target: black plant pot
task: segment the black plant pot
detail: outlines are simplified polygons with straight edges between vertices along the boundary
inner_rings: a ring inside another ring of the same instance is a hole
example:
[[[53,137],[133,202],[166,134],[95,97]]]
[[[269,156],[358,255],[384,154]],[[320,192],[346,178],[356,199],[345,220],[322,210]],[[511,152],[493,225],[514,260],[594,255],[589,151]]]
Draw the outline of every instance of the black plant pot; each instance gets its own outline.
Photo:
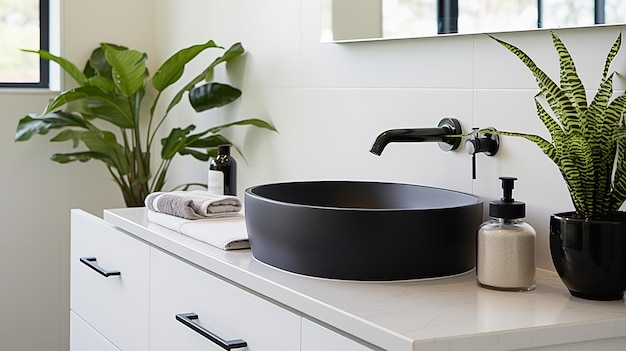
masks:
[[[553,263],[561,279],[573,296],[586,299],[599,300],[617,300],[622,299],[626,286],[626,214],[620,213],[611,220],[587,220],[574,218],[572,212],[553,214],[550,219],[550,247]]]

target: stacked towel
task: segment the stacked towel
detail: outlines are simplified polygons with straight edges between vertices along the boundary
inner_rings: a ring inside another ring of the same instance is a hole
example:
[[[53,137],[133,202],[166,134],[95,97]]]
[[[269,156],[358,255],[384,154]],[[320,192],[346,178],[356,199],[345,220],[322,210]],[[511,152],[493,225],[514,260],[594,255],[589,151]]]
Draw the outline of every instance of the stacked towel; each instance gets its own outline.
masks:
[[[229,250],[250,248],[243,214],[241,213],[242,205],[240,200],[236,196],[212,194],[206,191],[196,190],[190,191],[155,192],[148,195],[145,200],[145,204],[148,209],[148,220],[160,226],[176,231],[224,250]]]
[[[153,223],[178,232],[204,242],[221,249],[226,250],[246,249],[250,247],[244,219],[242,215],[218,219],[201,219],[191,220],[153,211],[148,211],[148,219]]]
[[[236,214],[242,209],[241,201],[236,196],[226,195],[217,195],[201,190],[187,191],[155,192],[148,195],[145,200],[146,207],[151,211],[164,213],[183,218],[190,219],[199,219]]]

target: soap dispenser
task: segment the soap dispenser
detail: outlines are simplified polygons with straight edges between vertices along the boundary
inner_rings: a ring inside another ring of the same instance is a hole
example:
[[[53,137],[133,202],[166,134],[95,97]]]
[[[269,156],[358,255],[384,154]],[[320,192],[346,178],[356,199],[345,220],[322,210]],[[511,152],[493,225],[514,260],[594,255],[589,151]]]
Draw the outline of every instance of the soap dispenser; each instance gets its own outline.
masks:
[[[479,227],[477,233],[477,260],[476,271],[478,285],[490,289],[512,291],[527,291],[532,290],[536,287],[535,278],[535,243],[536,233],[532,226],[521,220],[525,215],[525,203],[513,200],[512,193],[516,177],[501,177],[503,192],[503,198],[498,201],[490,201],[489,213],[492,218]]]

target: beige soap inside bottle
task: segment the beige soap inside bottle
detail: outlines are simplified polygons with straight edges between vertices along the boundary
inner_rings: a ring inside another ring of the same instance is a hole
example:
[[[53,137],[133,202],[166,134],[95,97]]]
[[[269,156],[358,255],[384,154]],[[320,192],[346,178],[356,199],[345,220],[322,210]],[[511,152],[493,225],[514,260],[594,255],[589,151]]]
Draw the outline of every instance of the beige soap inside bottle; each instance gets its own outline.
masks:
[[[522,220],[525,215],[525,203],[513,200],[512,192],[516,178],[512,177],[500,177],[502,182],[503,196],[500,200],[490,202],[489,215],[494,218],[482,224],[477,230],[477,264],[476,268],[477,282],[479,286],[491,289],[510,291],[527,291],[535,289],[536,285],[535,278],[535,243],[536,233],[532,226]]]

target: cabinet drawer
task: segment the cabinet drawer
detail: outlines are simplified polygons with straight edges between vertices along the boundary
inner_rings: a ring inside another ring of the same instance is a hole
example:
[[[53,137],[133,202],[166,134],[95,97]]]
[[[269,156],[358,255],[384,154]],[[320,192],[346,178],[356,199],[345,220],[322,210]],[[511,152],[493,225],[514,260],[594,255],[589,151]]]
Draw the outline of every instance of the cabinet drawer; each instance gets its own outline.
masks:
[[[348,351],[370,351],[375,349],[364,346],[359,343],[317,324],[303,317],[302,324],[302,346],[301,351],[337,350]]]
[[[122,351],[139,351],[148,350],[149,314],[149,246],[133,238],[97,217],[80,210],[73,210],[71,224],[71,246],[70,265],[71,297],[70,308]]]
[[[73,312],[70,312],[70,351],[81,351],[85,350],[96,351],[120,351],[101,335]]]
[[[150,351],[159,351],[183,350],[187,351],[202,350],[223,350],[223,348],[193,329],[196,324],[227,341],[242,340],[247,343],[247,350],[253,351],[272,350],[270,351],[286,350],[291,351],[300,349],[300,317],[251,293],[243,290],[215,276],[153,248],[151,254],[151,280]],[[198,319],[182,318],[177,314],[194,313]],[[186,319],[187,324],[181,323]]]

